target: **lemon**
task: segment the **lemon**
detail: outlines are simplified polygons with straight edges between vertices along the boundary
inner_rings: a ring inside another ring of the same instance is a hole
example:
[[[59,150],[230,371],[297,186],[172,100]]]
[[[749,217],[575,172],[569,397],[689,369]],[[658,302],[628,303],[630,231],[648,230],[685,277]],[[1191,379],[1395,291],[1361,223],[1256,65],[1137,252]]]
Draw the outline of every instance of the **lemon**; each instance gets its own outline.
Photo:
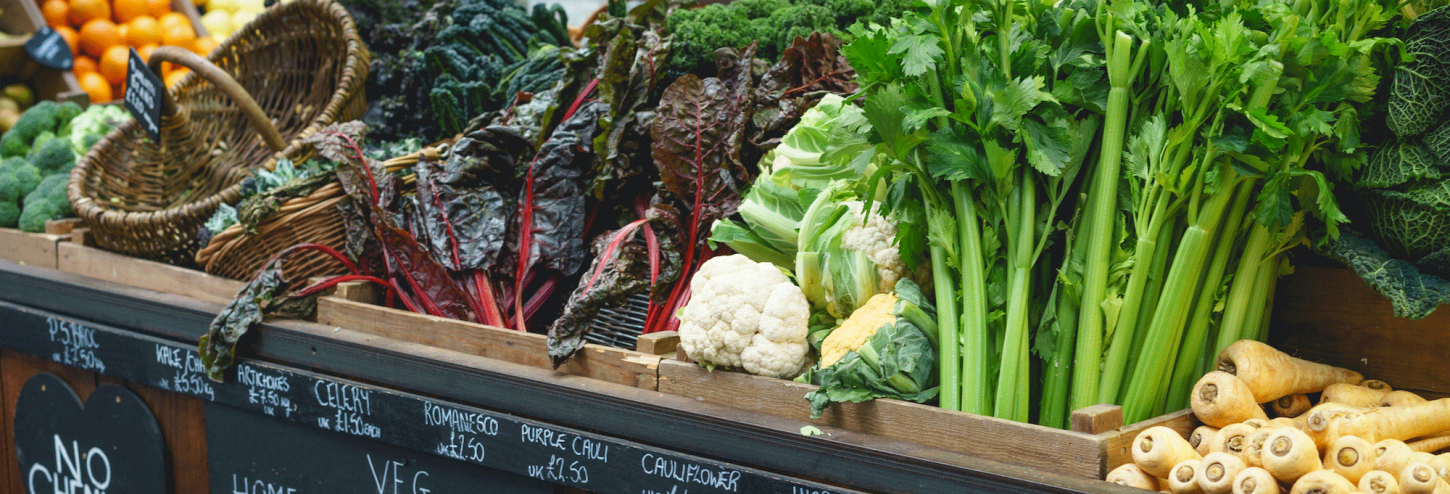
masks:
[[[218,39],[223,39],[234,30],[232,22],[232,15],[223,10],[211,10],[202,16],[200,20],[201,24],[210,35]]]
[[[259,14],[265,10],[265,0],[234,0],[237,6],[236,8],[238,12],[247,12]]]
[[[208,11],[215,10],[224,11],[230,13],[238,11],[238,0],[209,0],[208,7],[207,5]]]
[[[231,24],[234,31],[240,29],[257,17],[258,14],[253,12],[239,11],[231,15]]]

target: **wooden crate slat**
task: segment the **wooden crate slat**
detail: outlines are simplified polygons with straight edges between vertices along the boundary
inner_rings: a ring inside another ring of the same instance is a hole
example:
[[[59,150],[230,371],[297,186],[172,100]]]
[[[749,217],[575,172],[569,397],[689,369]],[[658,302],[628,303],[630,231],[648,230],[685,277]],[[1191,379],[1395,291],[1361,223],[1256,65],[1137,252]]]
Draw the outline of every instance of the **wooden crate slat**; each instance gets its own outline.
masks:
[[[29,233],[14,229],[0,228],[0,259],[26,265],[51,269],[56,269],[58,261],[57,244],[69,239],[69,235],[57,235],[38,233]]]
[[[553,368],[546,347],[546,336],[397,310],[331,297],[324,297],[319,300],[317,319],[319,323],[404,341],[546,369]],[[597,379],[603,381],[651,390],[657,389],[657,368],[661,357],[617,348],[588,344],[558,371],[569,374]]]
[[[59,270],[66,272],[160,292],[186,296],[209,302],[227,304],[246,283],[212,275],[200,271],[132,257],[70,242],[64,242],[59,245]]]

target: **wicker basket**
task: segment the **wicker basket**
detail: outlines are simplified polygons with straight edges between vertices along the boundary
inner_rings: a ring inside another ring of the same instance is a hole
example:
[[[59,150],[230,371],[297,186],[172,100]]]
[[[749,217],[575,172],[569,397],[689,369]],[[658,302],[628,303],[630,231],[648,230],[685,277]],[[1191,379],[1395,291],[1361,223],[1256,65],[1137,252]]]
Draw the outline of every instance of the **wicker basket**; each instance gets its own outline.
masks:
[[[240,183],[254,166],[273,167],[278,157],[295,153],[302,138],[335,121],[356,120],[366,108],[364,88],[370,56],[345,9],[327,0],[296,0],[270,8],[223,43],[205,59],[175,47],[159,47],[148,62],[156,73],[164,61],[192,69],[177,86],[165,92],[160,143],[151,142],[136,121],[113,130],[84,156],[73,171],[68,188],[70,201],[101,247],[129,255],[189,264],[197,247],[198,230],[222,203],[236,203],[240,198]]]
[[[315,243],[325,245],[341,251],[345,244],[346,234],[340,203],[349,199],[338,182],[332,181],[305,197],[290,199],[282,205],[277,213],[258,224],[256,233],[245,234],[240,224],[232,225],[215,236],[196,255],[195,260],[207,273],[240,280],[249,279],[277,253],[291,246],[303,243]],[[315,251],[307,251],[290,258],[282,267],[291,279],[299,279],[345,273],[346,269],[329,256]],[[412,154],[388,160],[384,164],[386,171],[393,173],[416,164],[420,156],[427,154],[436,159],[445,143]],[[303,147],[303,153],[290,159],[299,163],[311,157],[311,148]]]

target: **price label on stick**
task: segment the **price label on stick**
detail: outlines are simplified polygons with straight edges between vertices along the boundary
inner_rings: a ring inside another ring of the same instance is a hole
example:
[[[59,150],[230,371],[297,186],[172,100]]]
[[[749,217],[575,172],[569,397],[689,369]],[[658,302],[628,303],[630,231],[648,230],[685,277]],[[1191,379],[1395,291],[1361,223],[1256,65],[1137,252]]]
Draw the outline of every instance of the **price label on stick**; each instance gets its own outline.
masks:
[[[71,70],[73,66],[72,54],[68,45],[58,32],[47,26],[41,28],[25,43],[24,48],[27,54],[40,65],[54,70]]]
[[[124,104],[138,123],[147,133],[154,143],[160,141],[160,131],[159,127],[164,87],[160,78],[149,69],[134,48],[130,49],[124,97]]]

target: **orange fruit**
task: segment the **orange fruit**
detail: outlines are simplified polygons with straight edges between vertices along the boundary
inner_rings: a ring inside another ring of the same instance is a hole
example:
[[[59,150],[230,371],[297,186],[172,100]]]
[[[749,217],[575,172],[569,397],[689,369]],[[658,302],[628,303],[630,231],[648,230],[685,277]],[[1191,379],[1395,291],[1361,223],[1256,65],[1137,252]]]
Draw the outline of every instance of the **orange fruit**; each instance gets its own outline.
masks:
[[[71,25],[83,25],[89,21],[98,19],[111,20],[111,14],[110,3],[106,0],[69,0],[69,8],[68,19]]]
[[[189,69],[184,68],[180,68],[169,73],[165,76],[164,81],[165,85],[169,88],[174,88],[186,74],[190,73]]]
[[[72,53],[73,57],[79,55],[80,46],[79,41],[79,35],[73,28],[66,26],[61,26],[53,28],[66,42],[69,46]]]
[[[125,42],[130,45],[139,47],[150,44],[158,44],[161,42],[162,32],[157,20],[149,15],[143,15],[135,18],[128,25],[128,30],[125,37]]]
[[[136,49],[139,57],[144,61],[149,61],[153,52],[159,47],[155,44],[148,44]]]
[[[147,6],[148,14],[154,18],[158,18],[171,11],[170,0],[145,0]]]
[[[189,18],[183,14],[175,12],[169,12],[157,18],[163,30],[174,25],[185,26],[189,28],[191,25]]]
[[[208,55],[220,45],[210,36],[204,36],[196,39],[193,48],[194,52],[204,57]]]
[[[99,72],[106,80],[110,84],[118,84],[125,80],[129,58],[129,47],[122,45],[114,45],[105,51],[104,55],[100,58],[99,67]]]
[[[91,103],[97,103],[110,101],[114,99],[111,85],[107,82],[105,78],[97,72],[89,72],[79,76],[79,86],[89,95]]]
[[[69,3],[65,0],[46,0],[41,7],[42,13],[47,25],[53,28],[63,26],[68,26],[68,18],[70,10]]]
[[[112,7],[114,17],[117,23],[127,23],[139,16],[149,14],[149,8],[145,0],[114,0]]]
[[[182,47],[187,48],[193,47],[196,40],[195,32],[189,24],[185,25],[174,25],[165,27],[162,34],[162,44]]]
[[[96,60],[87,56],[81,55],[74,58],[73,65],[73,72],[78,78],[87,73],[97,72],[98,68],[98,64]]]
[[[122,39],[118,26],[106,19],[95,19],[88,22],[81,28],[79,40],[82,51],[92,56],[101,57],[109,47],[122,44]]]

